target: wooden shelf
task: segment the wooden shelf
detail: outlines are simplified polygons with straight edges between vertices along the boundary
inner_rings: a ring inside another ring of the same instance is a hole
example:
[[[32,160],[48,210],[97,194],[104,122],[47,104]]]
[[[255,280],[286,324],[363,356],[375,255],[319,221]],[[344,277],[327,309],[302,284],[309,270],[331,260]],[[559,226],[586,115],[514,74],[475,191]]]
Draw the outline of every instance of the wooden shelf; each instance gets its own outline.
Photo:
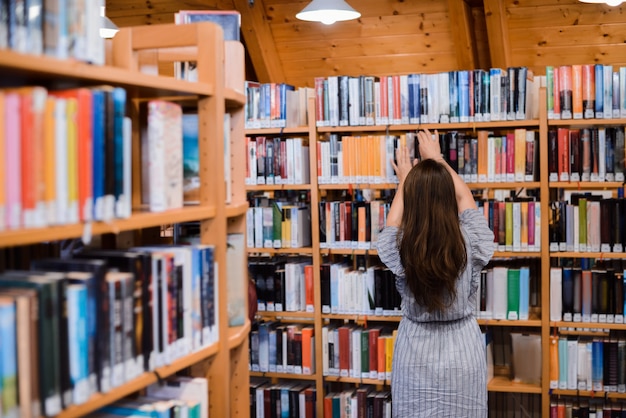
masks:
[[[158,368],[152,372],[146,372],[131,381],[104,394],[100,393],[94,394],[86,403],[79,405],[71,406],[57,415],[57,418],[81,417],[91,413],[117,400],[121,399],[165,378],[202,360],[209,358],[214,355],[219,351],[219,344],[214,344],[182,358],[174,361],[169,365]]]
[[[575,189],[579,189],[583,190],[592,189],[616,189],[624,186],[624,182],[609,182],[607,181],[603,182],[597,181],[593,182],[589,181],[582,182],[562,181],[555,182],[549,182],[549,188]]]
[[[540,385],[535,385],[515,382],[506,377],[500,376],[496,376],[487,383],[488,391],[493,392],[500,392],[523,393],[541,394],[542,390]]]
[[[295,312],[291,312],[281,311],[277,312],[267,311],[257,311],[256,316],[263,319],[278,320],[276,319],[294,321],[310,322],[314,320],[315,314],[311,312],[300,312],[302,311]]]
[[[609,392],[599,391],[568,390],[558,389],[552,389],[551,391],[553,395],[557,395],[579,397],[585,397],[603,399],[601,398],[622,399],[626,399],[626,393]]]
[[[506,129],[520,127],[539,127],[539,119],[530,119],[528,120],[503,121],[483,122],[443,123],[408,124],[388,125],[358,126],[326,127],[317,127],[317,131],[320,133],[345,132],[368,132],[407,131],[423,129],[436,130],[456,130],[463,129],[467,130],[478,129],[486,129],[490,130],[499,129]]]
[[[260,135],[280,135],[284,134],[287,135],[300,134],[308,136],[309,130],[309,126],[302,126],[300,127],[278,128],[269,128],[247,129],[245,130],[245,134],[249,136]]]
[[[536,258],[541,257],[541,252],[533,251],[495,251],[493,257],[494,258],[525,258],[523,257],[532,258]]]
[[[390,379],[383,380],[367,378],[344,377],[336,376],[323,376],[324,380],[328,382],[343,382],[357,384],[380,385],[390,385],[391,383]]]
[[[304,247],[300,248],[247,248],[248,254],[256,254],[312,254],[314,250],[310,247]]]
[[[320,254],[323,256],[334,254],[332,255],[376,255],[378,251],[374,248],[366,249],[342,248],[320,248]]]
[[[487,326],[501,326],[524,327],[541,327],[541,319],[517,320],[507,320],[485,319],[477,319],[477,321],[480,325]]]
[[[584,258],[607,259],[621,259],[626,258],[626,253],[600,252],[574,252],[571,251],[567,252],[550,252],[550,258]]]
[[[0,55],[0,68],[3,74],[0,86],[21,84],[25,85],[32,84],[44,85],[50,88],[64,88],[89,85],[112,84],[125,88],[129,97],[154,97],[173,96],[186,94],[210,96],[214,94],[214,86],[203,83],[194,83],[167,77],[152,75],[109,66],[98,66],[71,60],[62,60],[42,55],[21,54],[10,50],[1,50]]]
[[[194,206],[162,212],[136,212],[130,217],[126,219],[114,219],[109,222],[96,222],[88,224],[77,224],[28,229],[22,229],[0,232],[0,247],[25,245],[42,242],[76,238],[86,235],[96,235],[110,233],[116,234],[121,232],[169,224],[214,218],[216,211],[215,207]]]
[[[550,327],[580,328],[583,329],[593,329],[616,330],[626,330],[626,324],[616,324],[593,322],[576,322],[554,321],[550,321]]]
[[[289,373],[265,372],[260,372],[250,371],[250,377],[264,377],[280,379],[284,379],[311,380],[315,380],[317,375],[313,374],[309,375]]]
[[[246,101],[246,97],[244,93],[238,92],[231,88],[225,88],[224,92],[226,107],[228,109],[232,109],[240,107],[245,105]]]
[[[322,318],[328,320],[353,320],[356,322],[361,323],[369,321],[382,322],[399,322],[403,316],[399,315],[375,315],[353,314],[322,314]]]
[[[239,347],[243,342],[243,341],[247,339],[250,331],[251,325],[250,321],[246,319],[245,323],[243,325],[234,327],[229,327],[228,332],[228,345],[229,349],[234,349],[232,348]]]
[[[226,217],[228,218],[232,218],[243,215],[245,214],[249,206],[248,202],[240,202],[236,203],[233,203],[226,205]]]
[[[387,189],[396,189],[398,185],[397,183],[354,183],[332,184],[319,184],[318,187],[319,190],[335,190],[374,189],[386,190]]]
[[[571,126],[582,127],[586,126],[609,125],[626,125],[626,118],[608,119],[592,119],[547,119],[548,126]]]
[[[280,184],[278,185],[246,185],[246,191],[266,191],[287,190],[311,190],[311,184]]]

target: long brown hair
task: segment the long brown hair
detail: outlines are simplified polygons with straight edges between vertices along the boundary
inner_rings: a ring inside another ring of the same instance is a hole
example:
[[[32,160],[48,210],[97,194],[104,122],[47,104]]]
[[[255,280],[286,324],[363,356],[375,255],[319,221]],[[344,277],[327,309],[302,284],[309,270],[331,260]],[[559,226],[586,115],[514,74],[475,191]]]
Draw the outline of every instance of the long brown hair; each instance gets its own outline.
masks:
[[[403,265],[408,286],[415,298],[417,303],[427,308],[428,312],[443,311],[456,299],[456,282],[460,272],[464,269],[467,261],[465,242],[460,229],[457,204],[454,185],[451,175],[443,165],[431,159],[426,159],[414,166],[408,174],[404,183],[404,208],[401,226],[403,233],[399,244],[401,261]]]

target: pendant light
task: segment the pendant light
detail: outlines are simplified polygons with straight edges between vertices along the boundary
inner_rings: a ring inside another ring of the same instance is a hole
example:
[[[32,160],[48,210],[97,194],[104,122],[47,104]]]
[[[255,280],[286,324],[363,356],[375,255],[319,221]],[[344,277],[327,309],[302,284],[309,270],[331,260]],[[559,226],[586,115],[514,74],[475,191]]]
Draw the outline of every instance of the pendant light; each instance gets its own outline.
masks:
[[[359,18],[361,14],[355,10],[343,0],[312,0],[303,10],[296,14],[296,18],[307,21],[320,22],[329,25],[339,21],[345,21]]]
[[[624,0],[579,0],[580,2],[587,3],[601,4],[605,4],[611,7],[616,7],[620,5]]]

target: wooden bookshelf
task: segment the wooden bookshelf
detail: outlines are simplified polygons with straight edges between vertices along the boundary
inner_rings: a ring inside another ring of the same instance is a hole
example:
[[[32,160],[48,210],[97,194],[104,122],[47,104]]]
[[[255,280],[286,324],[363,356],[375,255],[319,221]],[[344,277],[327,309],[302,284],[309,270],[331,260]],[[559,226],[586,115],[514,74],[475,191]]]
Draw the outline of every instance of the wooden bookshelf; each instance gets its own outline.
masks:
[[[32,229],[7,230],[0,232],[0,248],[4,248],[84,237],[87,241],[90,236],[135,231],[172,224],[196,221],[200,223],[201,243],[215,246],[214,260],[219,265],[217,307],[219,337],[217,342],[139,376],[105,393],[95,393],[84,403],[70,406],[60,412],[57,417],[76,417],[88,415],[109,404],[186,369],[191,370],[193,375],[208,378],[210,394],[209,411],[210,416],[231,416],[232,401],[238,402],[248,398],[249,375],[247,367],[249,320],[239,327],[228,328],[226,265],[226,232],[246,232],[243,223],[247,207],[242,175],[233,177],[233,203],[227,206],[224,180],[224,114],[227,110],[232,116],[231,137],[233,170],[241,173],[245,161],[238,157],[244,148],[243,115],[245,95],[238,89],[224,87],[224,60],[225,46],[221,28],[211,22],[187,25],[160,25],[122,28],[113,39],[110,65],[96,66],[71,60],[64,61],[49,57],[21,54],[8,50],[0,50],[0,68],[3,74],[2,87],[38,84],[49,89],[111,85],[126,89],[128,108],[151,99],[173,100],[195,108],[206,123],[202,124],[199,131],[201,202],[197,205],[156,213],[141,210],[140,158],[133,159],[133,212],[130,218]],[[199,82],[189,82],[166,76],[141,73],[137,61],[139,50],[190,47],[197,53]],[[140,136],[138,112],[128,111],[133,119],[133,153],[139,149]],[[236,416],[246,417],[247,411]],[[39,349],[46,349],[43,342]]]

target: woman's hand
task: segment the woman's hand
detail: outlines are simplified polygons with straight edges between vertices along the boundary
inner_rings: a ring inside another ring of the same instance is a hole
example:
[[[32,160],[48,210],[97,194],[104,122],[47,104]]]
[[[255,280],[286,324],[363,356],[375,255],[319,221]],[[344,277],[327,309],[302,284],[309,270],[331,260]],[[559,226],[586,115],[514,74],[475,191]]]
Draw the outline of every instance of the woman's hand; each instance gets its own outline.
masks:
[[[417,162],[417,160],[412,161],[410,156],[409,151],[407,146],[401,146],[396,149],[396,159],[397,163],[392,160],[391,162],[395,172],[398,178],[400,186],[404,181],[404,180],[411,169]]]
[[[428,159],[441,160],[442,158],[438,132],[439,131],[435,130],[434,137],[427,128],[418,132],[419,151],[422,159]]]

